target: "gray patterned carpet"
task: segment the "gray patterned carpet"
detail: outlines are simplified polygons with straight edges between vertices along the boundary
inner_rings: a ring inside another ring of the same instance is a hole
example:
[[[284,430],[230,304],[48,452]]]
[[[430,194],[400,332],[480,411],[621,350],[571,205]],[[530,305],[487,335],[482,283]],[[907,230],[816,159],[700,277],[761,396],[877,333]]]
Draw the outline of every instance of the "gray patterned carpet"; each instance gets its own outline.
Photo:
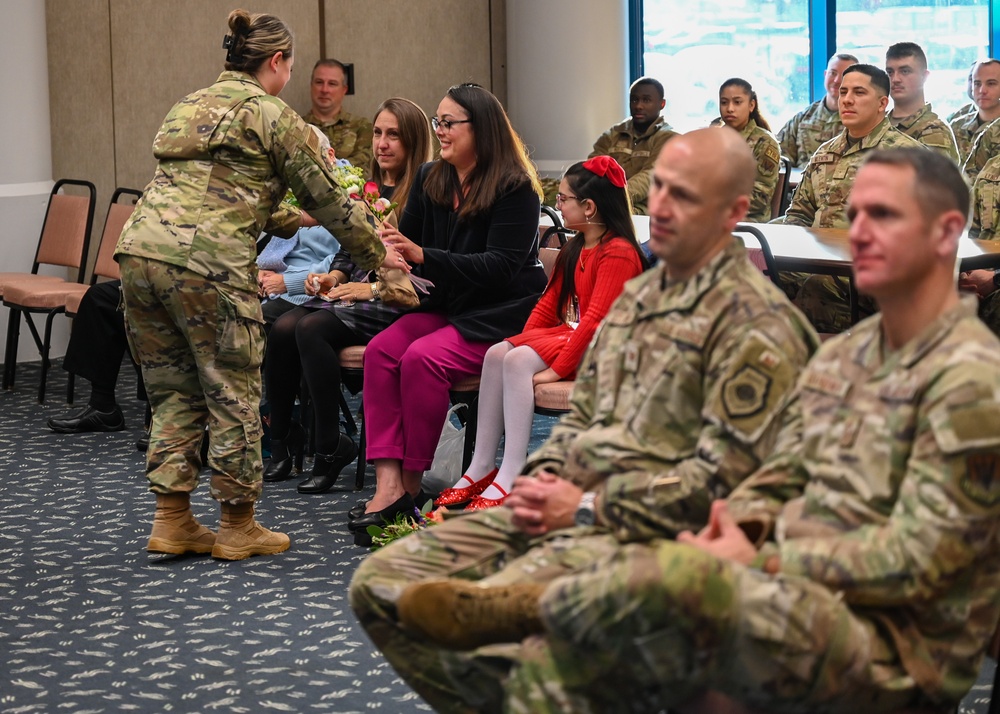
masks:
[[[377,710],[403,714],[430,709],[400,681],[368,641],[346,603],[346,585],[366,551],[354,546],[345,528],[346,511],[369,492],[353,493],[348,477],[330,494],[308,497],[296,493],[294,480],[267,486],[257,512],[264,525],[290,533],[293,549],[280,556],[228,563],[204,557],[180,559],[149,556],[143,551],[154,504],[143,477],[143,457],[133,448],[142,426],[142,408],[133,398],[135,374],[124,368],[118,392],[129,428],[124,432],[67,436],[54,434],[44,426],[47,417],[65,411],[65,374],[58,365],[51,370],[47,404],[37,405],[38,366],[30,364],[18,367],[17,390],[0,393],[0,714],[55,712],[353,712]],[[979,684],[962,705],[962,713],[986,714],[994,664],[987,661]],[[196,512],[207,526],[218,524],[217,509],[202,487],[193,499]],[[547,420],[537,420],[533,446],[549,427]],[[90,387],[77,386],[77,405],[84,404]]]

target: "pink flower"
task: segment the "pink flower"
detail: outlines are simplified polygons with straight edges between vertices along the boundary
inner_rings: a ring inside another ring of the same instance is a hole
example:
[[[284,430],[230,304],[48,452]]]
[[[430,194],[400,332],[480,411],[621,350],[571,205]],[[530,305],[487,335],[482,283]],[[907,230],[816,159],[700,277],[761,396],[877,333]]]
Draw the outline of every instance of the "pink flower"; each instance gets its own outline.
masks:
[[[357,200],[361,200],[362,196],[357,193],[350,193],[349,196],[352,199]]]
[[[376,183],[371,181],[364,184],[363,191],[364,194],[374,194],[376,197],[378,194],[378,187]]]
[[[373,205],[373,208],[379,211],[388,212],[391,206],[391,202],[383,197],[376,200]]]

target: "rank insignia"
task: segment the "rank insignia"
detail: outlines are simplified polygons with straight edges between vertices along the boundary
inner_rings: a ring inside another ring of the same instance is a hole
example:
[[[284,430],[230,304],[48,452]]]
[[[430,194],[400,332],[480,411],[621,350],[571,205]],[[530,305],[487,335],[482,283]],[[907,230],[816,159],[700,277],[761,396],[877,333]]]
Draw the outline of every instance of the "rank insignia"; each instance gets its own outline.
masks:
[[[760,412],[766,405],[772,378],[752,365],[745,365],[726,381],[722,388],[722,401],[728,416],[732,418],[747,418]]]
[[[993,453],[970,454],[966,459],[966,469],[959,483],[964,494],[977,503],[987,506],[993,506],[1000,502],[1000,456]]]

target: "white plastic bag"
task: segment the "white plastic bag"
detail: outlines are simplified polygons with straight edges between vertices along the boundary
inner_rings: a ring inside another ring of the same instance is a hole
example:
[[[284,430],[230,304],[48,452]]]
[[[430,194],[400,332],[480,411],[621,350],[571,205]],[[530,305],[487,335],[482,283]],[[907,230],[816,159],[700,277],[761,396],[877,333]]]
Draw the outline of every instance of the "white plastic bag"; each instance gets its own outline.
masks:
[[[464,425],[459,428],[453,422],[453,416],[461,408],[465,408],[466,404],[457,404],[449,410],[444,424],[431,467],[423,475],[421,485],[426,493],[437,494],[454,484],[462,476],[462,466],[466,429]]]

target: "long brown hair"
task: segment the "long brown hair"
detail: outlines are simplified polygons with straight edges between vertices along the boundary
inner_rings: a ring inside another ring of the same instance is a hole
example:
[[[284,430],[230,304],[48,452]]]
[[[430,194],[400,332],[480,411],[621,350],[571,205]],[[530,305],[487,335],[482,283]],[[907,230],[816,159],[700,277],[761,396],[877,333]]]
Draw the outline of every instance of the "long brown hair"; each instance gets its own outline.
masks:
[[[619,236],[628,241],[636,251],[643,269],[648,268],[648,262],[637,240],[632,213],[632,206],[626,187],[617,187],[607,178],[596,174],[584,167],[584,162],[578,162],[569,167],[563,177],[578,200],[593,200],[598,213],[607,230],[601,240],[602,244],[607,237]],[[552,273],[562,272],[562,283],[557,302],[558,315],[564,315],[570,300],[575,293],[575,270],[584,245],[584,233],[577,233],[560,250]]]
[[[225,70],[254,73],[277,52],[281,52],[286,59],[292,56],[293,46],[293,36],[286,24],[274,15],[260,13],[252,15],[244,9],[236,9],[231,12],[228,19],[228,25],[232,34],[225,39],[231,43],[225,64]]]
[[[433,202],[451,208],[456,195],[465,195],[459,209],[459,216],[466,217],[488,211],[500,195],[528,182],[541,199],[542,191],[534,166],[522,141],[513,128],[499,100],[486,89],[476,84],[466,83],[451,87],[445,96],[461,106],[467,113],[473,135],[476,163],[463,184],[459,180],[456,169],[444,160],[436,162],[427,175],[424,191]]]
[[[400,142],[407,152],[406,158],[401,171],[395,178],[395,186],[392,196],[392,201],[398,204],[396,215],[402,215],[418,166],[432,159],[432,136],[428,118],[420,107],[410,100],[398,97],[392,97],[381,103],[373,115],[373,125],[383,111],[388,112],[396,118],[398,124]],[[371,177],[380,187],[384,186],[385,176],[373,153],[370,169]]]

